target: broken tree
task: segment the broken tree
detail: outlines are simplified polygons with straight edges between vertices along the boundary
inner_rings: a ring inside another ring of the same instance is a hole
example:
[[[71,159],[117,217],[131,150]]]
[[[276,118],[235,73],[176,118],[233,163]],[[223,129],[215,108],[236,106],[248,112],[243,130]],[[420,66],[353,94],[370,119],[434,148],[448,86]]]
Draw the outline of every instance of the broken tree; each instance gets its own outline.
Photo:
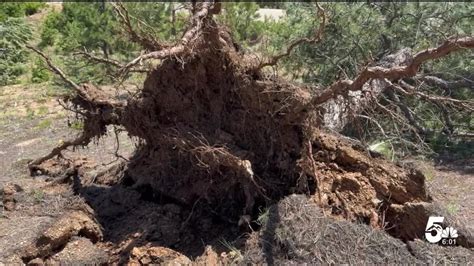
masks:
[[[214,20],[213,16],[220,12],[220,3],[204,2],[194,4],[188,28],[176,45],[166,45],[148,36],[142,36],[133,30],[127,10],[120,4],[114,4],[118,16],[132,40],[142,45],[148,51],[127,64],[82,53],[87,59],[117,67],[122,78],[132,71],[145,71],[141,63],[150,60],[159,60],[158,66],[149,69],[143,88],[137,95],[131,95],[126,99],[117,99],[91,84],[75,84],[41,52],[31,47],[45,59],[51,69],[76,91],[76,95],[68,100],[84,122],[83,132],[78,138],[65,142],[46,156],[30,163],[32,174],[41,169],[41,163],[58,155],[69,146],[83,146],[106,134],[108,125],[122,126],[131,136],[141,140],[137,150],[123,168],[126,180],[135,184],[150,186],[154,191],[190,206],[200,199],[211,206],[216,213],[236,220],[243,215],[250,215],[266,202],[276,200],[290,193],[302,193],[313,195],[317,203],[329,214],[381,226],[387,222],[396,229],[392,232],[403,238],[414,238],[419,232],[407,231],[397,222],[406,206],[431,201],[425,190],[424,175],[412,169],[403,169],[381,158],[374,158],[357,143],[336,133],[350,122],[351,114],[360,112],[368,105],[372,104],[383,91],[402,88],[394,85],[395,81],[415,75],[425,61],[442,57],[452,52],[474,47],[474,37],[450,38],[439,46],[413,55],[406,50],[388,57],[379,65],[365,68],[352,80],[338,80],[326,88],[288,82],[265,74],[265,67],[277,64],[280,58],[290,55],[292,50],[301,43],[318,43],[323,37],[326,20],[324,10],[317,4],[321,23],[314,37],[294,41],[283,53],[272,58],[261,59],[256,55],[244,53],[235,45],[230,32]]]

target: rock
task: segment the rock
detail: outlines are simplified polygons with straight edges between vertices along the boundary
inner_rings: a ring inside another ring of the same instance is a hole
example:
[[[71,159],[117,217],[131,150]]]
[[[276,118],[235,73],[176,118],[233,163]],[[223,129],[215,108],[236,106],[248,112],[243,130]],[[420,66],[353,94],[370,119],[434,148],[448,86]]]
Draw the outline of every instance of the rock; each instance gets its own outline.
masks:
[[[56,264],[65,265],[98,265],[107,263],[108,257],[106,253],[102,250],[94,245],[89,239],[81,237],[75,237],[58,253],[54,255],[48,260],[48,264],[58,265]]]
[[[168,248],[162,247],[152,247],[147,245],[142,247],[136,247],[132,250],[129,262],[129,265],[149,264],[172,265],[191,265],[191,260],[184,255],[178,252]]]

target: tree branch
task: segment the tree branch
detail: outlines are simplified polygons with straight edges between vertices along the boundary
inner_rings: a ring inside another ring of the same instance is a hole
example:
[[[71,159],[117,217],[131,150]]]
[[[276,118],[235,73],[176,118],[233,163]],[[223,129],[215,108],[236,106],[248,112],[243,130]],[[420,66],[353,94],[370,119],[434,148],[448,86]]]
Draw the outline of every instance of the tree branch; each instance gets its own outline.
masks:
[[[72,55],[79,55],[84,57],[92,61],[99,63],[101,63],[114,66],[115,67],[120,69],[125,67],[125,65],[124,65],[118,61],[112,59],[100,57],[94,55],[85,51],[79,51],[81,52],[76,52]],[[144,68],[133,68],[129,69],[129,72],[134,72],[145,73],[149,72],[149,70]]]
[[[413,115],[413,113],[410,109],[405,103],[401,101],[397,94],[392,90],[387,90],[387,94],[390,99],[395,103],[408,121],[418,132],[420,134],[425,135],[427,131],[424,127],[420,126],[418,122]]]
[[[285,52],[263,61],[258,65],[257,70],[267,66],[273,66],[277,64],[279,60],[290,55],[293,49],[301,44],[306,43],[310,43],[312,44],[319,43],[322,39],[323,32],[326,25],[326,17],[325,10],[317,2],[316,5],[318,10],[317,14],[321,17],[321,23],[317,31],[315,31],[315,36],[312,38],[303,38],[293,41],[287,48]]]
[[[119,17],[121,22],[124,26],[125,31],[127,32],[131,41],[136,43],[142,46],[147,50],[151,51],[158,50],[165,48],[166,46],[157,41],[156,39],[151,36],[144,36],[143,34],[139,34],[133,29],[128,11],[120,1],[116,3],[111,3]]]
[[[206,1],[201,4],[201,9],[193,14],[191,21],[191,27],[186,31],[181,39],[178,43],[171,47],[151,52],[140,56],[136,58],[130,62],[122,69],[122,73],[125,73],[129,71],[129,69],[145,60],[154,59],[163,59],[172,56],[178,56],[184,53],[188,49],[190,48],[189,45],[201,32],[204,24],[203,20],[213,13],[209,13],[212,3]]]
[[[27,48],[32,50],[36,53],[42,57],[49,67],[51,71],[59,76],[65,82],[73,88],[77,93],[77,95],[87,103],[92,104],[99,106],[107,106],[112,108],[124,106],[124,102],[115,101],[111,99],[102,91],[96,87],[91,84],[84,83],[79,85],[67,77],[61,69],[53,64],[50,58],[43,53],[39,50],[31,46],[26,45]]]
[[[47,64],[51,70],[53,72],[60,76],[62,80],[73,88],[78,92],[81,93],[82,91],[79,85],[78,85],[66,76],[63,71],[53,64],[49,57],[44,54],[44,53],[32,46],[28,45],[26,45],[27,48],[33,51],[42,57]]]
[[[465,37],[463,38],[451,38],[447,40],[441,45],[435,48],[428,49],[424,51],[417,53],[409,63],[405,66],[396,66],[391,68],[387,68],[378,66],[365,68],[354,80],[340,80],[335,82],[312,100],[312,105],[319,105],[331,99],[335,98],[339,95],[343,95],[350,91],[360,91],[365,83],[372,79],[380,79],[395,80],[415,76],[420,67],[424,62],[442,57],[452,52],[467,48],[471,49],[474,48],[474,37]]]
[[[83,132],[80,136],[73,140],[68,141],[64,141],[59,145],[53,149],[50,153],[31,162],[30,162],[28,166],[30,171],[33,174],[37,169],[38,171],[38,166],[45,161],[50,159],[56,156],[61,154],[61,152],[71,146],[86,145],[90,142],[91,138],[84,133]]]
[[[399,86],[395,84],[392,84],[395,89],[405,95],[411,96],[415,95],[418,96],[423,99],[434,103],[445,103],[452,104],[454,105],[470,111],[474,111],[474,101],[454,99],[455,98],[446,97],[435,95],[430,95],[419,91],[414,87],[410,85],[403,81],[398,82],[402,85],[402,86],[408,90],[406,90]]]
[[[466,87],[472,89],[474,89],[474,76],[470,76],[459,80],[452,81],[448,81],[436,76],[427,75],[425,76],[414,77],[423,81],[427,84],[431,86],[438,87],[446,91],[453,90]]]

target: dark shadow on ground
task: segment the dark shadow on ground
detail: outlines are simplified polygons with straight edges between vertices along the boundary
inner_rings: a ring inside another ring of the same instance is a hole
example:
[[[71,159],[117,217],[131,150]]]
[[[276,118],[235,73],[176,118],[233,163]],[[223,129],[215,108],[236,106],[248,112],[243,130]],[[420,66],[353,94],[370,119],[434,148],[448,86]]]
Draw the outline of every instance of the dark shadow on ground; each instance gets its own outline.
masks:
[[[126,186],[119,184],[112,186],[93,185],[87,186],[81,186],[76,183],[75,190],[94,209],[96,218],[103,228],[104,232],[104,242],[111,242],[119,249],[120,259],[119,263],[126,263],[133,248],[142,246],[150,242],[154,246],[161,246],[173,249],[191,258],[194,258],[204,253],[205,246],[210,245],[219,253],[227,250],[221,243],[231,243],[238,238],[241,232],[236,224],[232,224],[219,218],[218,216],[213,214],[209,207],[198,202],[192,206],[187,205],[172,199],[155,194],[151,191],[139,191],[147,188],[136,188],[132,186]]]

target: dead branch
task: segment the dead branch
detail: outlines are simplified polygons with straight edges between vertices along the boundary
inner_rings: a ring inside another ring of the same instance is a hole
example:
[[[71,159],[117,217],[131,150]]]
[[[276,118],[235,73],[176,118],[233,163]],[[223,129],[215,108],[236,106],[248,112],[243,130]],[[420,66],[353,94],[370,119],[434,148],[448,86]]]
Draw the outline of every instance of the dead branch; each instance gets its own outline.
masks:
[[[99,57],[87,52],[88,51],[79,51],[81,52],[76,52],[72,55],[79,55],[84,57],[89,60],[99,63],[101,63],[113,66],[119,69],[121,69],[125,67],[125,65],[115,60],[107,58]],[[149,70],[144,68],[132,68],[128,71],[131,72],[145,73],[149,72]]]
[[[160,50],[168,46],[162,44],[153,37],[149,35],[139,34],[134,30],[132,25],[128,11],[120,1],[116,3],[111,3],[119,17],[121,22],[124,26],[125,30],[129,36],[130,40],[140,45],[147,50],[151,51]]]
[[[463,87],[474,89],[474,76],[472,76],[453,81],[448,81],[436,76],[426,75],[427,76],[414,77],[421,80],[427,83],[428,85],[438,87],[446,91],[459,89],[460,88],[465,88]]]
[[[79,85],[78,85],[66,76],[62,70],[53,64],[49,57],[44,54],[44,53],[32,46],[28,45],[26,45],[27,48],[33,51],[42,57],[45,61],[51,70],[53,72],[60,76],[62,80],[73,88],[78,92],[81,93],[82,91]]]
[[[257,70],[267,66],[273,66],[277,64],[279,60],[290,55],[293,49],[303,43],[314,44],[319,43],[322,39],[324,29],[326,25],[326,17],[325,10],[317,2],[316,5],[318,10],[317,14],[321,17],[321,22],[319,28],[315,31],[315,35],[311,38],[303,38],[293,41],[287,48],[285,52],[263,61],[258,65]]]
[[[339,95],[343,95],[350,91],[360,91],[365,83],[372,79],[380,79],[395,80],[415,76],[420,67],[424,62],[445,56],[452,52],[458,51],[466,48],[470,49],[474,48],[474,37],[465,37],[463,38],[451,38],[447,40],[441,45],[435,48],[431,48],[418,53],[413,58],[406,66],[396,66],[391,68],[387,68],[378,66],[365,68],[354,80],[339,80],[334,83],[317,96],[313,98],[312,103],[314,105],[319,105],[326,102],[331,99],[335,98]]]
[[[70,86],[76,91],[78,96],[84,100],[88,105],[103,106],[109,107],[113,109],[124,105],[125,103],[111,99],[107,94],[91,84],[86,84],[88,83],[78,85],[75,82],[68,78],[60,68],[54,65],[49,57],[39,50],[31,46],[27,45],[26,47],[32,50],[36,53],[42,57],[49,67],[51,71],[59,76],[65,82]]]
[[[154,59],[162,59],[173,56],[178,57],[191,47],[188,47],[189,43],[193,41],[201,32],[204,24],[203,20],[213,14],[209,12],[212,4],[211,2],[203,2],[200,10],[194,13],[191,19],[191,26],[184,34],[180,41],[175,45],[171,47],[158,50],[142,55],[136,58],[130,62],[122,69],[122,73],[126,73],[131,68],[145,60]]]
[[[413,112],[406,104],[402,102],[397,94],[392,90],[388,90],[387,93],[388,96],[395,104],[401,111],[410,124],[414,126],[420,135],[421,134],[424,135],[427,131],[424,127],[420,126],[418,122],[415,118],[413,114]]]
[[[411,96],[416,95],[423,99],[431,102],[438,103],[452,104],[459,107],[470,111],[474,111],[474,101],[454,99],[455,98],[446,97],[435,95],[430,95],[419,91],[414,87],[403,81],[399,81],[401,86],[395,85],[397,84],[392,84],[395,89],[401,93],[405,95]],[[402,85],[405,89],[401,88]]]

